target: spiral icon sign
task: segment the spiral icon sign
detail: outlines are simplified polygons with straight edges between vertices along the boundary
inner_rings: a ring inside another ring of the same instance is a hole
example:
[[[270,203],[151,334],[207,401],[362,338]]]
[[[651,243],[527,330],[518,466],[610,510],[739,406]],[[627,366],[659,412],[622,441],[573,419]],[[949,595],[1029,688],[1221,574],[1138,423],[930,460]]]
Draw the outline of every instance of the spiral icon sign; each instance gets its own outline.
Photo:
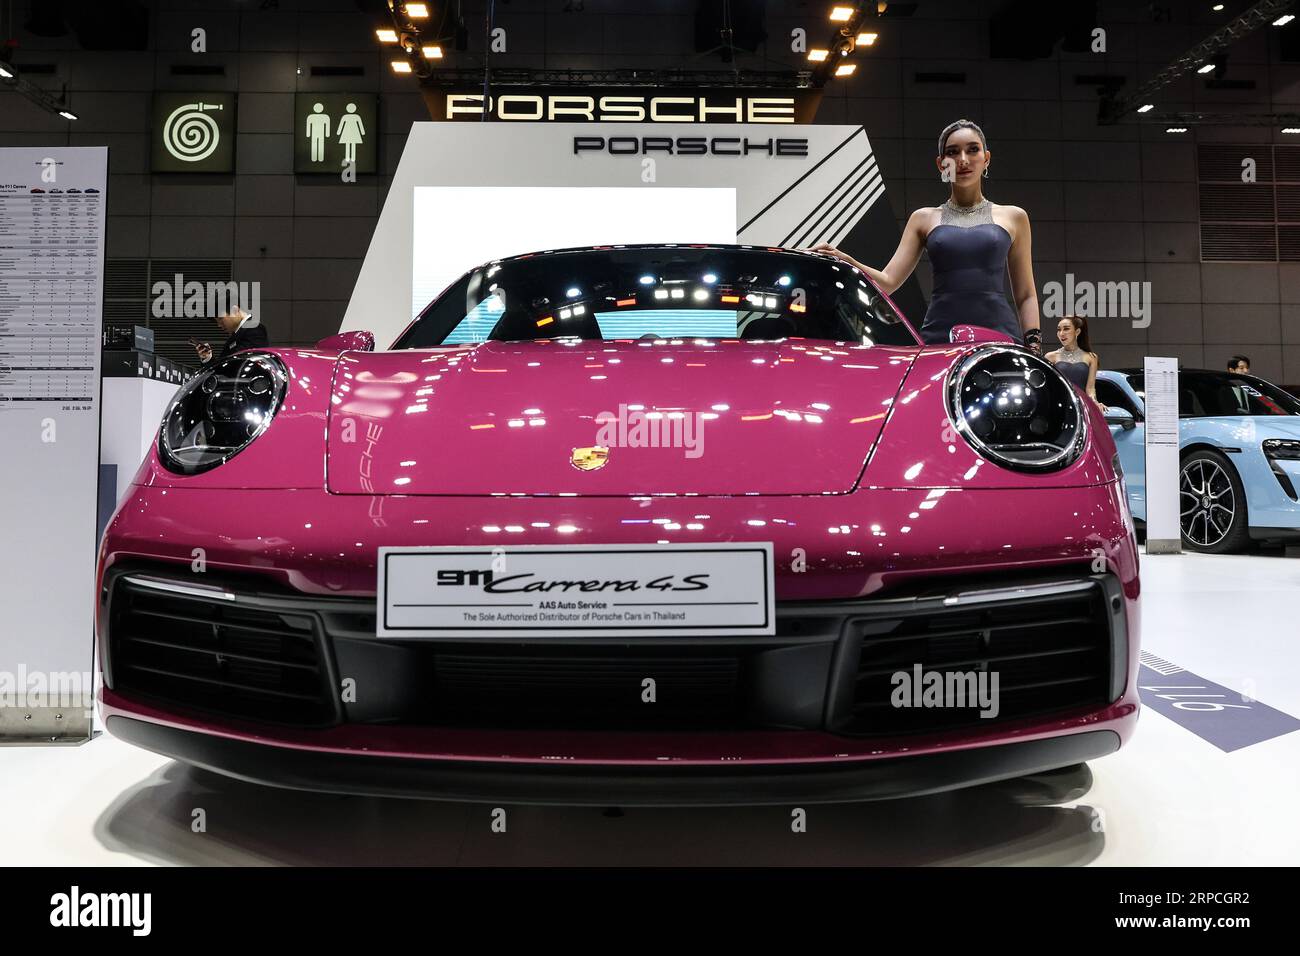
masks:
[[[182,104],[170,113],[164,123],[162,139],[164,147],[170,155],[183,162],[199,162],[210,156],[219,144],[220,132],[216,121],[208,112],[224,108],[219,104],[198,103]]]

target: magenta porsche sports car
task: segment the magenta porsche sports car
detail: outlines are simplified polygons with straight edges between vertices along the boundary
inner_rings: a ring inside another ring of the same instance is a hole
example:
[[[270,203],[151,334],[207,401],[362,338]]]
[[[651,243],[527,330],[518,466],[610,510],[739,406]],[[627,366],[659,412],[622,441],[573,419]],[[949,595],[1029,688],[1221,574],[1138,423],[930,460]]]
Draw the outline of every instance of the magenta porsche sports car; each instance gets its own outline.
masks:
[[[1119,749],[1138,719],[1139,559],[1115,447],[1098,408],[1039,357],[991,332],[959,326],[950,345],[925,346],[889,299],[854,268],[824,255],[742,246],[650,245],[553,251],[493,261],[466,274],[430,304],[385,352],[365,333],[342,333],[313,347],[237,352],[183,386],[101,543],[97,624],[107,730],[139,746],[235,777],[292,788],[447,799],[605,805],[859,801],[943,790],[1070,767]]]

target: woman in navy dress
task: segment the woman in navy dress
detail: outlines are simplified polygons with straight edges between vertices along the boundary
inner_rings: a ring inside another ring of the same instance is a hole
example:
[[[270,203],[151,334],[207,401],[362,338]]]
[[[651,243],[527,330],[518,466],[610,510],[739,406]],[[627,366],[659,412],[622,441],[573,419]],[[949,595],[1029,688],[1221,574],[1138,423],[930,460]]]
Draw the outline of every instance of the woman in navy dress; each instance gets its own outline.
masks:
[[[1096,375],[1099,368],[1099,357],[1091,349],[1086,318],[1071,315],[1060,318],[1057,328],[1057,335],[1062,347],[1049,353],[1045,357],[1073,384],[1085,393],[1105,411],[1105,406],[1097,400],[1095,385]]]
[[[923,251],[929,253],[934,279],[931,299],[920,331],[926,343],[948,343],[954,325],[976,325],[1000,331],[1041,355],[1040,317],[1032,268],[1030,224],[1026,212],[1018,206],[994,204],[983,196],[981,183],[989,174],[991,156],[983,131],[972,121],[963,119],[950,124],[939,137],[936,167],[951,189],[948,201],[937,207],[922,207],[911,214],[893,258],[881,271],[865,266],[826,242],[815,246],[814,251],[829,253],[863,270],[887,293],[892,293],[910,277]],[[1007,275],[1016,308],[1007,299]]]

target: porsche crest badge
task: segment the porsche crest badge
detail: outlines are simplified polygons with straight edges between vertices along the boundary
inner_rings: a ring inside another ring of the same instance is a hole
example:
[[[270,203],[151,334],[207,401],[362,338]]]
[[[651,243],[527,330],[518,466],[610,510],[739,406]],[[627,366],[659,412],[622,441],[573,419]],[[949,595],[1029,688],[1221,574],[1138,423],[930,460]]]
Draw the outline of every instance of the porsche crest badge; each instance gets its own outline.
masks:
[[[576,468],[583,471],[593,471],[604,467],[608,460],[609,450],[606,446],[573,447],[570,458],[570,463]]]

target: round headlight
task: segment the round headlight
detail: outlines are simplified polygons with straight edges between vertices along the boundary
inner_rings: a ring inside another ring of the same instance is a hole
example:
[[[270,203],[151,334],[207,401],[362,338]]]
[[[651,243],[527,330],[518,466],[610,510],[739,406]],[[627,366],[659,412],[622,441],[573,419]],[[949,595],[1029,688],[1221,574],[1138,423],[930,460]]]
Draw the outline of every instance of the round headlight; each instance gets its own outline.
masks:
[[[949,413],[958,431],[977,452],[1005,468],[1035,471],[1059,470],[1075,462],[1084,447],[1087,420],[1077,392],[1051,364],[1019,348],[995,346],[978,350],[963,360],[950,375],[948,385]]]
[[[201,373],[184,385],[172,401],[164,415],[159,438],[159,458],[169,470],[186,475],[198,474],[220,465],[245,448],[268,428],[283,400],[289,377],[282,363],[273,355],[258,353],[239,353],[224,360],[211,370]]]

